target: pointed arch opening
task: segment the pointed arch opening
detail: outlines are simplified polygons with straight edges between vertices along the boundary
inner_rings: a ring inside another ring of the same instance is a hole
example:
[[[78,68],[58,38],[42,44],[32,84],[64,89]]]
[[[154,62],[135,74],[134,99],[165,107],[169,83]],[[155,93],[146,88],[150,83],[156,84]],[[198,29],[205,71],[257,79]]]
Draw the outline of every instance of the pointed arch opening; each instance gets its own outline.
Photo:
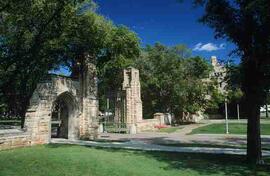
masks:
[[[79,136],[79,120],[78,115],[79,117],[78,110],[78,103],[76,102],[76,98],[69,92],[64,92],[59,95],[53,103],[52,107],[51,118],[51,138],[60,138],[73,139],[77,139]]]

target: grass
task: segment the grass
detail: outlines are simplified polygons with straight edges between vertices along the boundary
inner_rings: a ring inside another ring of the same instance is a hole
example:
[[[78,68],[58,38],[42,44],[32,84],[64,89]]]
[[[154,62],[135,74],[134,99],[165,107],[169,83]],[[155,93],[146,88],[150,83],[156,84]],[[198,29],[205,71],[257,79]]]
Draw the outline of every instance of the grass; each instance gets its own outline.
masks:
[[[182,128],[180,127],[170,127],[166,128],[161,128],[157,131],[159,132],[166,133],[171,133],[175,132],[180,129]]]
[[[225,124],[221,123],[216,123],[218,124],[212,124],[194,129],[190,134],[225,134]],[[229,123],[229,133],[232,134],[247,134],[247,124],[243,123]],[[261,124],[261,134],[264,135],[270,135],[270,124]]]
[[[267,176],[270,172],[270,166],[259,166],[261,167],[250,166],[244,163],[244,157],[239,156],[225,155],[193,154],[176,153],[154,152],[133,151],[127,150],[99,149],[80,146],[64,145],[46,145],[44,146],[40,146],[4,151],[0,151],[0,175],[3,176],[59,176],[105,176],[109,175],[116,176],[147,176],[151,175],[160,176],[183,176],[223,176],[227,175],[234,176]],[[270,158],[265,158],[266,162],[270,162]]]

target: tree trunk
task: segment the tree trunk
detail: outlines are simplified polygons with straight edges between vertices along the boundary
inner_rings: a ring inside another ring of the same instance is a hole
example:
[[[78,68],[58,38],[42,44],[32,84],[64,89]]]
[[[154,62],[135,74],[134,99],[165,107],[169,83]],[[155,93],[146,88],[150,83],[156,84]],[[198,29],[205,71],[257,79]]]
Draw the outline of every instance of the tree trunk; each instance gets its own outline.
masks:
[[[243,73],[244,77],[243,81],[243,85],[246,101],[247,106],[246,109],[248,121],[247,130],[247,161],[251,164],[263,164],[261,146],[260,125],[260,106],[263,101],[264,97],[265,98],[263,90],[264,88],[264,80],[263,78],[264,74],[260,72],[260,64],[258,63],[258,59],[253,58],[248,56],[243,64]]]
[[[248,94],[247,97],[247,113],[248,117],[247,134],[247,159],[249,163],[254,164],[260,164],[263,162],[262,158],[261,145],[260,126],[260,107],[257,100],[257,96],[254,94]]]

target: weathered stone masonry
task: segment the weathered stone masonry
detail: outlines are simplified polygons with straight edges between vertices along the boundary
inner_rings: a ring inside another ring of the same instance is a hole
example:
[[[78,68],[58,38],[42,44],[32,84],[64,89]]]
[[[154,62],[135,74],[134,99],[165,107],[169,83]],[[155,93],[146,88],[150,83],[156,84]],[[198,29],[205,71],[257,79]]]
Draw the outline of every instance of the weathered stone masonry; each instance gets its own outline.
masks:
[[[97,129],[98,125],[97,122],[98,108],[96,74],[96,70],[94,64],[87,64],[84,69],[84,73],[80,76],[79,80],[73,80],[72,78],[54,75],[50,75],[48,79],[38,84],[30,101],[30,105],[25,116],[25,128],[21,131],[15,133],[5,134],[0,134],[0,150],[2,149],[32,145],[49,143],[51,139],[51,132],[52,110],[54,103],[61,98],[61,101],[65,103],[67,110],[67,122],[68,132],[67,137],[68,139],[91,138],[97,138]]]
[[[151,130],[155,129],[155,126],[160,125],[160,120],[158,119],[149,119],[147,120],[143,119],[143,109],[141,97],[141,88],[140,81],[139,70],[132,67],[123,70],[123,78],[122,89],[118,96],[116,104],[115,115],[115,122],[117,123],[121,123],[126,124],[127,128],[129,129],[129,133],[133,133],[132,134],[147,130]]]

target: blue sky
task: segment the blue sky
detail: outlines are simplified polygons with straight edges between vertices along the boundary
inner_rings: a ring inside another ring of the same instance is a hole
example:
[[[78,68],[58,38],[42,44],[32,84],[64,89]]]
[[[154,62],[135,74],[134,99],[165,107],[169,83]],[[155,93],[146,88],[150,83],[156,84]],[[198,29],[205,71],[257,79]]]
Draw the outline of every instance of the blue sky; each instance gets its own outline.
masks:
[[[213,55],[217,56],[220,60],[225,60],[229,58],[229,53],[233,50],[234,46],[224,40],[214,38],[213,30],[206,26],[198,22],[198,18],[203,14],[203,8],[193,8],[191,0],[186,0],[182,3],[179,3],[178,0],[96,0],[95,2],[99,5],[98,13],[113,21],[116,24],[120,24],[128,26],[129,28],[137,33],[141,40],[142,46],[148,44],[153,45],[156,41],[169,46],[180,44],[186,44],[189,48],[193,49],[193,55],[198,55],[208,59]]]
[[[214,33],[212,29],[198,22],[199,17],[203,14],[203,8],[194,8],[192,5],[192,0],[184,0],[183,3],[179,3],[178,0],[95,0],[99,7],[97,12],[114,22],[115,24],[124,25],[128,27],[135,32],[136,32],[141,40],[142,47],[149,43],[151,45],[157,42],[170,46],[181,44],[185,44],[194,51],[192,51],[194,56],[201,56],[209,60],[211,56],[217,56],[218,60],[225,61],[229,58],[229,53],[234,49],[234,45],[224,40],[214,38]],[[67,70],[62,68],[58,71],[54,71],[54,72],[68,75]],[[230,58],[236,60],[237,63],[239,59],[235,58]]]

